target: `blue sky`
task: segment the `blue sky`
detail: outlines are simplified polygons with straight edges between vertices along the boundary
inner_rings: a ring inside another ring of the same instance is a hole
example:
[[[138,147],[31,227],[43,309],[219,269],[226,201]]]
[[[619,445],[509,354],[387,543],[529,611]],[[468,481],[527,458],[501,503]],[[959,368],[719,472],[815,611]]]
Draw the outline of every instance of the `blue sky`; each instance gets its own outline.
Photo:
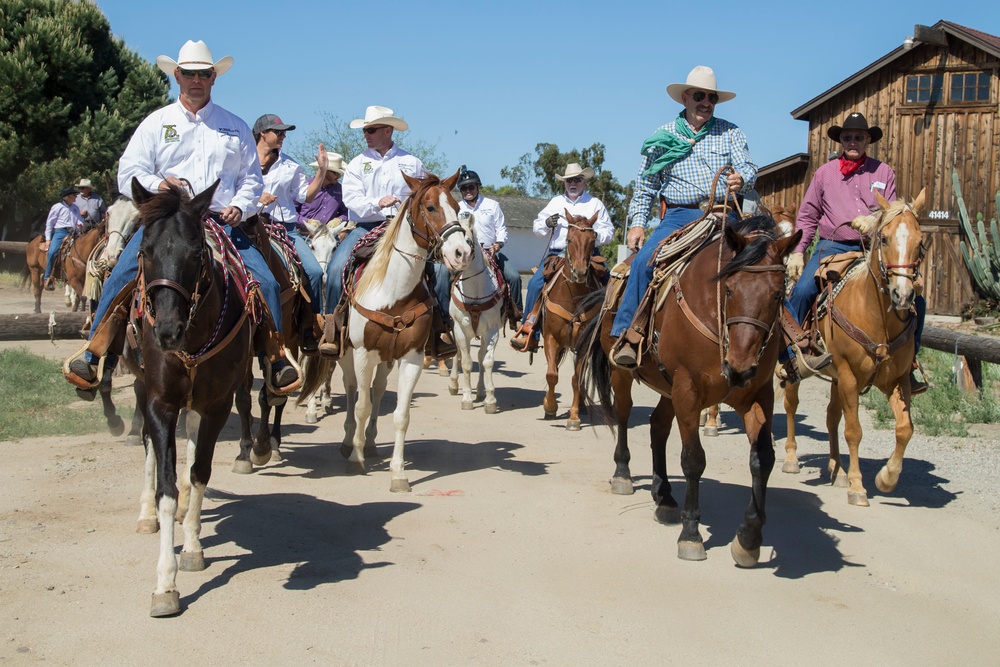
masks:
[[[204,39],[217,59],[231,54],[236,64],[216,82],[212,98],[250,123],[262,113],[275,113],[298,127],[286,143],[322,126],[321,111],[349,120],[363,116],[366,105],[388,105],[409,122],[413,136],[436,145],[452,170],[464,164],[478,171],[486,184],[501,185],[500,171],[541,142],[556,143],[563,151],[602,142],[606,147],[606,165],[623,184],[636,177],[641,141],[680,110],[664,91],[667,84],[684,81],[690,69],[699,63],[714,68],[720,88],[738,93],[735,100],[720,105],[716,114],[744,128],[754,160],[762,166],[806,150],[807,122],[792,120],[790,112],[899,46],[917,24],[931,25],[943,19],[1000,36],[1000,13],[977,1],[884,0],[873,4],[794,2],[524,2],[520,0],[448,2],[343,2],[339,0],[286,2],[212,2],[180,0],[154,5],[127,0],[97,0],[116,34],[150,62],[160,53],[175,58],[186,39]]]

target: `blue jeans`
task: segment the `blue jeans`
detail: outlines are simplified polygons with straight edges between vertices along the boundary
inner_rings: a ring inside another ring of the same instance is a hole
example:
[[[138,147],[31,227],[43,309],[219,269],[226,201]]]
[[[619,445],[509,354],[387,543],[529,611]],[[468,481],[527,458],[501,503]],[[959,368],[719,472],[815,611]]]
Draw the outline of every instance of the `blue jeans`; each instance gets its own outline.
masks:
[[[518,309],[523,311],[522,286],[522,280],[520,274],[506,256],[499,252],[493,257],[499,267],[508,286],[512,300]]]
[[[51,239],[47,257],[43,279],[43,283],[49,278],[52,273],[58,254],[60,248],[64,239],[71,234],[73,230],[67,227],[55,228]]]
[[[318,314],[322,312],[321,299],[323,294],[322,285],[323,271],[307,241],[294,225],[286,226],[286,231],[293,242],[295,249],[298,254],[306,280],[304,284],[311,303],[311,309],[313,313]]]
[[[640,249],[633,260],[621,301],[612,326],[611,337],[618,337],[626,330],[633,320],[640,301],[645,293],[651,280],[653,272],[652,264],[659,242],[674,232],[701,217],[704,213],[699,209],[673,208],[667,210],[665,216]]]
[[[550,250],[543,259],[539,266],[528,282],[525,302],[525,306],[522,316],[522,326],[528,319],[528,317],[540,297],[545,284],[543,268],[548,257],[554,255],[560,255],[564,254],[565,250]],[[532,336],[537,340],[541,337],[541,327],[533,326]],[[599,249],[595,247],[593,253],[595,255],[599,254]]]
[[[277,331],[282,331],[282,319],[279,287],[264,258],[242,230],[227,226],[225,228],[244,262],[251,276],[259,282],[261,291]],[[101,297],[94,314],[88,340],[93,336],[115,297],[122,291],[129,282],[136,279],[138,272],[138,253],[145,227],[140,226],[126,245],[116,265],[104,283]],[[117,356],[109,352],[107,364],[113,366]],[[88,351],[87,357],[88,363],[97,363],[97,358]],[[277,370],[283,366],[283,361],[273,366]]]
[[[445,325],[447,329],[451,329],[452,325],[452,319],[449,312],[450,294],[450,273],[442,262],[430,261],[427,264],[427,274]]]
[[[361,237],[380,223],[359,223],[357,227],[349,232],[342,242],[337,246],[327,266],[326,279],[326,298],[322,313],[327,314],[332,314],[340,300],[343,290],[343,283],[342,276],[344,268],[347,264],[354,246]]]

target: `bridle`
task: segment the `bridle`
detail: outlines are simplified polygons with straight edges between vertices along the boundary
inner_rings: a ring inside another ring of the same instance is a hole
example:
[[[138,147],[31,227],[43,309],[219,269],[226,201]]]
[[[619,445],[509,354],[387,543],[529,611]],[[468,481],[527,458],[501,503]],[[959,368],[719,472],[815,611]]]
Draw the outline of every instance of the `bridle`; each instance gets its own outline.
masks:
[[[580,276],[573,266],[573,262],[569,256],[569,244],[567,238],[566,258],[565,262],[567,274],[566,279],[570,282],[578,284],[586,282],[589,269],[590,258],[585,256],[584,260],[588,269],[584,271],[584,275]],[[582,233],[588,232],[594,234],[596,243],[596,230],[591,227],[586,227],[573,223],[567,222],[567,226],[575,229]]]
[[[898,214],[880,224],[876,234],[877,240],[873,241],[872,251],[877,250],[878,269],[881,280],[873,274],[878,289],[885,296],[889,296],[889,283],[892,278],[902,278],[914,284],[921,276],[920,267],[926,251],[924,243],[920,244],[917,258],[912,262],[903,264],[885,263],[883,255],[883,249],[886,243],[886,237],[881,233],[881,229],[898,215],[902,215],[906,212],[901,210]]]
[[[728,305],[728,288],[725,292],[726,297],[720,307],[720,319],[724,322],[720,344],[721,359],[723,362],[729,350],[729,333],[730,327],[742,324],[746,324],[760,329],[765,332],[765,336],[756,354],[754,361],[754,366],[758,365],[759,361],[767,347],[769,342],[777,327],[778,317],[773,317],[771,324],[754,317],[744,316],[727,317]],[[758,265],[741,268],[737,273],[743,272],[754,273],[776,272],[785,273],[786,269],[785,264],[770,264],[766,265]]]
[[[417,241],[418,245],[427,251],[427,257],[416,256],[394,246],[395,250],[404,255],[426,260],[442,261],[442,248],[448,237],[455,233],[466,233],[459,221],[448,222],[439,232],[430,220],[425,207],[419,203],[428,189],[436,185],[430,184],[409,196],[397,215],[405,215],[412,234]],[[411,208],[416,208],[418,214],[416,222],[413,215],[408,215]],[[472,242],[466,237],[466,242],[472,251]],[[422,223],[423,231],[417,228],[417,222]]]

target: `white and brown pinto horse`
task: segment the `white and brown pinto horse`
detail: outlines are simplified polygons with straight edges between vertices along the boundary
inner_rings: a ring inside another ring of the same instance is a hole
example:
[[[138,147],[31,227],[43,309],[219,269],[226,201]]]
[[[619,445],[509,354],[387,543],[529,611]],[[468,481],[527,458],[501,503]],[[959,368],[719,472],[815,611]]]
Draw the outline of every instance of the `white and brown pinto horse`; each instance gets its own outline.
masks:
[[[479,369],[476,400],[484,400],[484,410],[488,415],[498,412],[493,375],[495,352],[503,322],[504,294],[504,283],[475,237],[473,217],[469,214],[460,216],[460,222],[473,240],[473,253],[468,268],[459,275],[452,290],[449,311],[454,323],[454,332],[457,354],[451,368],[449,392],[456,396],[459,391],[459,366],[461,366],[462,384],[462,410],[473,410],[473,399],[471,377],[473,363],[471,349],[472,340],[477,337],[481,340],[478,357]]]
[[[924,204],[923,189],[911,205],[900,199],[891,204],[876,192],[880,211],[854,219],[851,225],[872,239],[863,268],[849,274],[842,288],[827,305],[817,325],[827,349],[833,356],[830,373],[833,383],[827,414],[827,426],[830,448],[828,467],[832,483],[848,487],[848,503],[868,507],[869,502],[862,478],[858,453],[862,432],[858,412],[860,395],[873,385],[887,396],[896,421],[894,451],[876,477],[876,487],[883,492],[892,492],[897,485],[906,447],[912,436],[910,371],[913,358],[916,317],[913,306],[917,294],[914,287],[923,253],[921,229],[916,214]],[[798,384],[790,384],[785,391],[787,426],[786,455],[782,472],[799,473],[795,433],[795,415],[798,405]],[[849,450],[850,462],[845,481],[839,449],[838,429],[842,415],[846,421],[844,435]]]

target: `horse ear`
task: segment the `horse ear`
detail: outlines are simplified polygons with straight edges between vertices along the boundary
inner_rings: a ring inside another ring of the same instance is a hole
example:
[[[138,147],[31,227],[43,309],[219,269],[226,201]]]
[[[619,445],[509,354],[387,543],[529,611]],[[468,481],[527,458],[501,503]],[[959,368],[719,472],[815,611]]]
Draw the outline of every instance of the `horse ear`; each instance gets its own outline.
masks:
[[[598,217],[598,213],[596,210],[595,212],[588,220],[589,224],[592,226],[596,221]]]
[[[132,199],[137,207],[150,199],[154,194],[147,190],[139,181],[137,177],[133,177],[131,184],[132,192]]]
[[[200,219],[210,208],[214,194],[220,183],[218,178],[209,188],[195,196],[191,202],[192,207],[195,211]]]
[[[420,180],[416,178],[410,176],[404,172],[400,172],[411,191],[416,192],[419,188],[420,184]]]
[[[878,203],[881,210],[884,211],[888,209],[890,205],[888,201],[876,190],[874,192]]]
[[[925,200],[926,188],[922,188],[916,199],[913,202],[910,207],[914,213],[914,214],[918,214],[923,208],[925,204]]]
[[[461,170],[457,170],[452,176],[445,180],[443,184],[446,190],[450,192],[454,189],[457,183]]]
[[[796,230],[796,232],[775,242],[775,248],[778,259],[782,259],[793,249],[797,246],[802,237],[802,230]]]
[[[746,238],[737,232],[731,227],[727,226],[725,229],[725,239],[727,244],[738,254],[747,244]]]

